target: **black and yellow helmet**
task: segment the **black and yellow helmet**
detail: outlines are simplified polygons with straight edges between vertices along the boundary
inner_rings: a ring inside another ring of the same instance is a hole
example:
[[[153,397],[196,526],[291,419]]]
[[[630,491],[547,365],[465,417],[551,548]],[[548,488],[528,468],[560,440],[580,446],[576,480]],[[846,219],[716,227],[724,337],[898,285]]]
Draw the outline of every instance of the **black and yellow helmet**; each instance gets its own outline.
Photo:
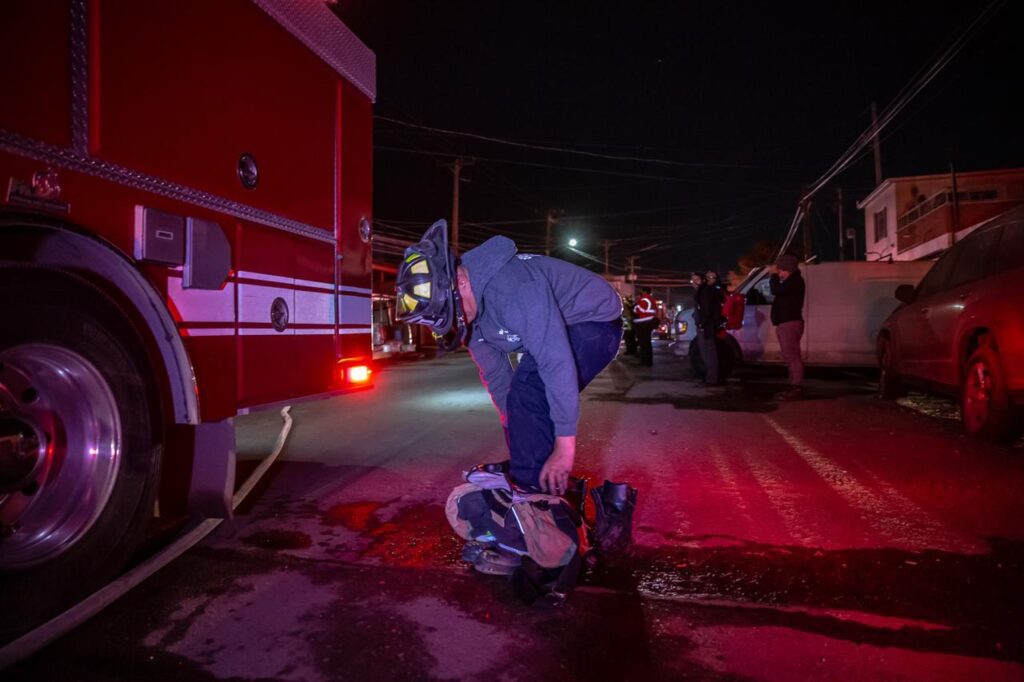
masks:
[[[397,319],[402,322],[422,324],[431,328],[435,336],[444,337],[456,325],[461,337],[464,325],[456,282],[456,261],[447,241],[447,224],[445,220],[438,220],[427,230],[420,242],[406,249],[396,277]]]

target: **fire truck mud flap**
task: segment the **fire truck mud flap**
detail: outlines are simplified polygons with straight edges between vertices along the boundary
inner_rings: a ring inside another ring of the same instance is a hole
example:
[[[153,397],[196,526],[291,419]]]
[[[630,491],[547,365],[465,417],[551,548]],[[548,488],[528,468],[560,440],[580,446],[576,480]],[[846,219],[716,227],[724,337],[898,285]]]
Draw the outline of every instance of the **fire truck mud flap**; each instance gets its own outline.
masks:
[[[232,496],[234,492],[236,451],[235,446],[235,428],[233,418],[218,422],[201,424],[188,428],[192,431],[193,462],[188,505],[191,512],[207,517],[220,518],[232,518]]]

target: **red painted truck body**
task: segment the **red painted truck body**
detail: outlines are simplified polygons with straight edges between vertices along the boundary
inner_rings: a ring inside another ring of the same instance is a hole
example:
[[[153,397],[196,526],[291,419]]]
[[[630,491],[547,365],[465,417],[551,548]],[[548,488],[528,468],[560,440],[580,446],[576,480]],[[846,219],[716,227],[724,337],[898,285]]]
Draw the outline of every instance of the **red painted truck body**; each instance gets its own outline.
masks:
[[[19,267],[26,277],[73,276],[94,285],[122,311],[144,345],[161,425],[160,501],[170,505],[190,485],[193,504],[208,513],[229,495],[233,465],[233,417],[251,410],[366,387],[368,382],[352,382],[351,368],[371,363],[372,104],[375,97],[375,57],[323,3],[310,0],[181,0],[160,3],[95,0],[13,0],[0,6],[0,269]]]

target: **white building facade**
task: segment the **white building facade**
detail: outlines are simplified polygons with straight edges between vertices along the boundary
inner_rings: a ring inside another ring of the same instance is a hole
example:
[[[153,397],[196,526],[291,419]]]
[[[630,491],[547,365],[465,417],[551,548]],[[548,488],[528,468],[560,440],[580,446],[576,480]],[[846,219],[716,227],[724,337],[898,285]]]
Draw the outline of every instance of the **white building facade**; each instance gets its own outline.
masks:
[[[886,179],[856,206],[864,212],[866,261],[895,260],[913,260],[933,258],[986,221],[1019,204],[1024,204],[1024,168],[955,173],[956,198],[953,193],[954,178],[952,174],[914,176]]]

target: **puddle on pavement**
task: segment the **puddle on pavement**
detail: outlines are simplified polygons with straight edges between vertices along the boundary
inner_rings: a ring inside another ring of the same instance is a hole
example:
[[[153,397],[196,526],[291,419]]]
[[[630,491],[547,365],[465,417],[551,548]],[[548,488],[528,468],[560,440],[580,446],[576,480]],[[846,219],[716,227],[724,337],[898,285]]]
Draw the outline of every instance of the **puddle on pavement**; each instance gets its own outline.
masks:
[[[388,503],[378,502],[358,502],[356,503],[338,504],[331,507],[322,515],[321,522],[325,525],[340,525],[357,532],[365,532],[379,522],[374,516]]]
[[[341,525],[360,534],[371,541],[359,557],[379,560],[387,565],[407,567],[425,567],[451,566],[461,563],[462,540],[455,536],[446,520],[443,507],[436,504],[416,504],[401,508],[385,520],[380,516],[383,510],[390,507],[392,503],[372,502],[361,502],[335,505],[322,514],[321,521],[324,525]]]
[[[719,601],[763,607],[802,607],[851,611],[949,626],[955,632],[941,636],[954,638],[974,653],[1019,661],[1024,660],[1024,645],[1019,636],[1019,616],[1024,610],[1024,543],[990,538],[992,552],[978,556],[937,551],[909,552],[892,548],[835,550],[764,545],[725,538],[730,542],[715,542],[713,538],[692,538],[701,547],[638,548],[634,556],[618,566],[598,566],[584,577],[584,585],[673,601]],[[837,620],[824,628],[826,635],[829,627],[850,629],[851,623]]]
[[[298,531],[278,530],[267,530],[254,533],[241,539],[244,544],[274,551],[304,549],[309,548],[312,544],[312,540],[309,535]]]
[[[960,411],[958,405],[952,400],[948,398],[918,393],[912,393],[907,396],[896,401],[899,405],[933,418],[956,421],[960,421]]]
[[[780,385],[745,385],[741,384],[712,389],[702,395],[692,395],[666,394],[630,397],[624,394],[601,394],[589,396],[588,400],[604,402],[616,402],[631,405],[669,405],[678,410],[704,410],[730,412],[765,413],[772,412],[778,409],[777,395],[787,387]],[[805,394],[805,400],[833,399],[837,396],[809,390]]]
[[[718,622],[746,622],[750,620],[792,622],[821,634],[859,641],[882,641],[894,632],[926,633],[929,638],[946,638],[934,646],[1010,660],[1024,660],[1024,644],[1016,634],[1024,608],[1024,543],[995,538],[990,539],[990,554],[961,554],[937,551],[912,552],[893,548],[828,550],[802,547],[765,545],[727,536],[672,538],[685,544],[671,547],[638,547],[633,556],[617,565],[599,565],[584,575],[580,586],[625,597],[650,601],[692,603],[703,609],[725,609],[713,617]],[[396,510],[388,503],[356,503],[332,507],[323,514],[323,523],[342,523],[370,541],[359,557],[392,567],[429,569],[461,566],[462,541],[453,534],[438,504],[415,504]],[[860,621],[820,614],[828,610],[866,614]],[[904,623],[898,626],[870,625],[871,619]],[[792,613],[793,608],[820,612],[816,614]],[[734,606],[716,606],[717,601]]]
[[[907,396],[900,398],[895,401],[897,405],[934,419],[959,423],[961,419],[960,409],[956,400],[948,396],[930,394],[915,392],[910,392]],[[1013,447],[1020,449],[1024,448],[1024,438],[1021,438]]]

